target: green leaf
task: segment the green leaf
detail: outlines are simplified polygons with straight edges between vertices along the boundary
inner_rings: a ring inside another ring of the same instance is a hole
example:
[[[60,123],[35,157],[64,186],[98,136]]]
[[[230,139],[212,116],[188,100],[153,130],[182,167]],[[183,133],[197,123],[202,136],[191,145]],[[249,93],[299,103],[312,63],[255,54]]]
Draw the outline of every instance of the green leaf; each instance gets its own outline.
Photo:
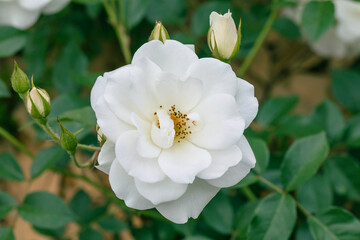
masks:
[[[255,214],[255,211],[259,203],[259,201],[251,201],[242,206],[237,213],[235,219],[235,230],[237,238],[244,239],[248,239],[248,230],[251,222]]]
[[[281,179],[283,184],[288,191],[294,190],[296,188],[301,184],[309,179],[314,175],[325,160],[329,152],[329,147],[326,138],[325,133],[322,133],[310,136],[297,140],[289,149],[286,153],[284,160],[281,167]]]
[[[352,70],[346,70],[338,69],[332,71],[332,87],[331,85],[332,92],[336,99],[345,107],[349,110],[354,111],[360,111],[360,96],[359,92],[360,86],[360,73]]]
[[[360,237],[360,221],[347,211],[343,209],[335,207],[321,214],[313,216],[308,217],[307,220],[312,235],[315,240],[358,240]]]
[[[18,181],[22,181],[25,180],[25,179],[24,175],[20,166],[16,160],[11,154],[7,153],[4,153],[0,154],[0,161],[1,165],[0,170],[0,178],[8,180]]]
[[[330,185],[325,177],[321,174],[317,174],[309,180],[303,184],[298,187],[297,194],[298,200],[301,205],[305,207],[308,211],[313,212],[321,212],[329,208],[332,204],[333,198],[333,194]]]
[[[289,238],[293,230],[295,224],[296,218],[296,207],[295,202],[291,196],[286,194],[280,194],[276,193],[272,194],[261,200],[255,212],[255,216],[253,218],[250,225],[248,238],[252,240],[285,240]]]
[[[183,239],[184,240],[214,240],[210,238],[205,236],[190,236]]]
[[[61,114],[59,117],[60,120],[65,122],[68,121],[72,121],[76,122],[81,123],[87,126],[92,126],[96,125],[96,118],[94,112],[90,106],[86,107],[85,107],[68,111]]]
[[[336,155],[328,160],[325,166],[325,173],[327,177],[333,185],[335,191],[340,195],[344,195],[356,200],[360,201],[360,166],[359,162],[355,159],[349,156],[341,155]]]
[[[226,234],[230,234],[232,229],[234,218],[234,212],[229,198],[225,193],[219,192],[210,202],[205,208],[203,212],[204,221],[215,230],[221,233]]]
[[[7,86],[6,85],[2,79],[0,77],[0,98],[5,98],[10,97],[10,93]]]
[[[283,36],[289,39],[293,40],[297,40],[301,38],[301,34],[299,28],[292,20],[288,18],[280,17],[275,20],[273,27],[273,29],[280,33]]]
[[[306,4],[302,16],[302,26],[305,32],[313,41],[317,41],[334,23],[335,17],[335,8],[333,2],[329,1],[311,1]]]
[[[0,227],[0,240],[15,240],[15,237],[12,229],[8,227]]]
[[[185,18],[186,3],[182,0],[149,0],[149,4],[148,9],[146,16],[147,19],[150,23],[155,25],[155,21],[162,21],[166,28],[166,24],[180,24],[184,22]]]
[[[302,223],[301,225],[297,227],[295,234],[295,236],[294,240],[313,240],[312,236],[311,235],[310,230],[306,223]]]
[[[85,73],[87,69],[88,63],[87,57],[82,51],[77,44],[73,42],[69,42],[61,52],[56,62],[56,64],[53,70],[52,82],[57,90],[63,93],[77,93],[79,89],[79,86],[73,76],[73,73]]]
[[[267,167],[269,162],[270,154],[266,144],[266,142],[259,138],[249,138],[248,141],[255,155],[256,161],[256,165],[254,170],[259,174],[264,171],[265,171]]]
[[[325,101],[316,108],[313,114],[313,118],[320,124],[324,127],[323,128],[326,132],[329,139],[333,142],[340,140],[343,134],[345,127],[345,121],[341,113],[334,103],[327,99]]]
[[[31,166],[31,175],[32,179],[36,178],[37,177],[41,174],[47,169],[52,167],[59,159],[63,154],[64,152],[60,147],[56,146],[54,146],[41,151],[42,152],[38,153],[36,157],[35,157]]]
[[[123,4],[124,4],[125,21],[128,29],[131,29],[140,23],[143,18],[145,17],[147,9],[149,4],[149,0],[124,0]]]
[[[4,218],[10,211],[16,207],[17,203],[17,202],[12,196],[5,192],[1,191],[0,192],[0,219]]]
[[[62,199],[55,195],[47,192],[34,192],[27,195],[22,205],[18,209],[20,216],[32,224],[36,227],[47,229],[58,229],[64,226],[68,223],[74,219],[74,215],[69,208]]]
[[[346,125],[345,139],[346,145],[352,148],[355,147],[355,148],[359,148],[360,146],[360,115],[357,115],[349,120]]]
[[[294,108],[298,100],[299,99],[295,96],[292,96],[288,97],[278,97],[267,100],[260,109],[257,118],[258,123],[265,127],[273,125],[277,123],[277,122]]]
[[[290,115],[292,116],[287,116],[282,119],[279,124],[276,130],[275,134],[278,136],[285,136],[283,135],[291,136],[295,138],[299,138],[315,134],[320,132],[324,130],[323,129],[322,125],[316,122],[314,122],[313,117],[309,116],[300,116]]]
[[[86,225],[99,218],[106,213],[106,206],[94,207],[91,206],[91,199],[89,195],[84,191],[83,190],[79,190],[73,197],[70,202],[69,205],[71,209],[76,215],[76,221],[80,224]]]
[[[97,231],[93,229],[89,228],[85,228],[87,229],[82,230],[79,235],[79,240],[104,240],[103,236]]]
[[[207,2],[203,4],[198,8],[196,10],[192,17],[191,26],[192,31],[198,36],[205,35],[208,31],[210,27],[209,22],[209,17],[212,11],[214,11],[220,13],[226,13],[231,6],[229,2],[211,1],[212,2]],[[238,23],[235,22],[236,26]]]
[[[65,233],[65,229],[64,227],[57,229],[45,229],[37,227],[34,226],[33,228],[38,232],[42,234],[43,235],[49,236],[54,238],[57,239],[61,239],[61,238]]]
[[[14,28],[6,26],[0,26],[0,57],[7,57],[12,55],[19,51],[25,46],[27,38],[26,32],[18,30]]]
[[[99,221],[99,225],[104,229],[109,231],[118,232],[123,231],[121,230],[127,229],[127,228],[126,224],[122,221],[118,219],[114,216],[113,215],[109,215]]]

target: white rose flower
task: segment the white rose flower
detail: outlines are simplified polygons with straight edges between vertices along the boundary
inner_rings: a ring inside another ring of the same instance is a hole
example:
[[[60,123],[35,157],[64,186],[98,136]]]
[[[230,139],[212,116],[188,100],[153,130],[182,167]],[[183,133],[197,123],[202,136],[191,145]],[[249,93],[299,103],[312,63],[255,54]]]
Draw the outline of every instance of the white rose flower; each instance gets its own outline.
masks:
[[[36,22],[39,17],[41,13],[48,14],[52,14],[59,11],[67,5],[70,0],[0,0],[0,25],[5,25],[12,26],[19,29],[26,29],[32,26]]]
[[[356,56],[360,54],[360,2],[349,0],[333,0],[335,7],[335,25],[328,30],[317,42],[311,42],[308,38],[307,40],[314,51],[321,56],[326,57],[343,58]],[[309,0],[300,0],[297,8],[293,10],[288,7],[284,12],[285,15],[293,19],[296,23],[301,24],[301,17],[305,4],[309,2]]]
[[[244,178],[255,164],[255,157],[243,133],[257,114],[258,102],[254,95],[254,87],[244,80],[237,78],[230,65],[213,58],[199,59],[190,47],[169,39],[165,43],[155,40],[146,43],[136,51],[131,64],[99,76],[91,92],[91,105],[96,114],[98,124],[107,139],[98,157],[98,168],[109,175],[110,184],[117,197],[124,200],[127,206],[140,210],[155,208],[166,218],[176,223],[186,223],[189,217],[196,218],[209,201],[216,195],[220,188],[232,186]]]

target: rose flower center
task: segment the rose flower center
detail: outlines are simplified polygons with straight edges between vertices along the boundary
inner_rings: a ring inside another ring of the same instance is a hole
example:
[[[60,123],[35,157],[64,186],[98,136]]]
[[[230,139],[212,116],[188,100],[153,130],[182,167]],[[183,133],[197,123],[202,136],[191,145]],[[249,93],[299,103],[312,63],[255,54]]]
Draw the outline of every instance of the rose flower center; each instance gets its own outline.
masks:
[[[151,131],[151,137],[153,142],[160,147],[165,149],[169,148],[173,145],[174,141],[180,143],[188,135],[192,133],[191,129],[197,125],[197,121],[186,114],[184,114],[179,110],[177,110],[175,104],[168,109],[168,111],[164,110],[162,106],[154,113],[154,118],[153,125]],[[197,114],[193,114],[196,119]]]

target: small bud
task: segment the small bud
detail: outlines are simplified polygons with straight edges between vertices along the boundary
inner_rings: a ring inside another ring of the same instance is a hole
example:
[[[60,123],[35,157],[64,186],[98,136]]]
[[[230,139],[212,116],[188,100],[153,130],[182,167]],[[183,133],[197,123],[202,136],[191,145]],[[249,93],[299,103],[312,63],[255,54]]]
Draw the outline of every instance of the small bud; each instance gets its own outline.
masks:
[[[50,102],[50,98],[47,92],[43,89],[33,86],[27,93],[25,97],[25,105],[27,110],[32,117],[36,119],[43,119],[47,117],[50,112],[51,108]]]
[[[97,138],[98,142],[102,145],[104,144],[107,139],[103,133],[102,132],[99,126],[97,125],[96,124]]]
[[[230,14],[232,14],[229,10],[227,14],[221,15],[213,11],[210,15],[210,27],[207,38],[209,47],[213,55],[217,58],[221,60],[228,60],[234,57],[238,53],[240,45],[241,39],[241,20],[237,29],[234,21]]]
[[[13,72],[11,78],[11,83],[13,90],[19,94],[25,94],[29,89],[30,85],[29,80],[27,76],[18,66],[16,62],[14,62],[14,67]]]
[[[163,42],[163,44],[166,40],[170,39],[169,35],[166,29],[162,24],[160,21],[157,21],[155,26],[149,38],[149,41],[154,40],[159,40]]]
[[[61,131],[60,138],[60,143],[63,149],[64,149],[72,154],[74,154],[76,150],[78,142],[76,137],[75,134],[70,131],[63,126],[63,125],[58,118],[58,122],[60,126]]]

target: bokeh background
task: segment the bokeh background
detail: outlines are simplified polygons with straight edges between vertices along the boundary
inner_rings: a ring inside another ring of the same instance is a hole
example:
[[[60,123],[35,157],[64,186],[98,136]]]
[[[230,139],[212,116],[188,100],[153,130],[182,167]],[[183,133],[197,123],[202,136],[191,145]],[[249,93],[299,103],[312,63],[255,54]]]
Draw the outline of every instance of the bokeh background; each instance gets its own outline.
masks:
[[[4,138],[0,137],[1,158],[10,153],[19,164],[26,179],[33,177],[33,180],[0,179],[0,190],[8,193],[21,203],[27,193],[40,190],[53,193],[64,199],[76,216],[65,228],[47,229],[36,227],[19,217],[14,209],[0,221],[0,227],[12,226],[17,239],[87,239],[145,239],[180,239],[195,240],[218,239],[249,239],[248,229],[258,202],[249,200],[240,188],[248,185],[260,199],[272,192],[265,186],[250,177],[243,183],[229,189],[222,190],[205,209],[199,220],[190,220],[186,225],[176,225],[155,216],[127,210],[101,187],[94,187],[94,183],[109,189],[107,176],[95,169],[77,169],[69,160],[68,156],[42,132],[28,115],[21,100],[15,92],[11,90],[10,78],[15,60],[29,76],[33,76],[35,85],[47,90],[51,96],[52,108],[49,118],[50,124],[58,130],[56,118],[60,117],[66,127],[73,131],[84,130],[76,136],[82,143],[98,145],[95,131],[96,119],[90,107],[89,94],[97,76],[124,65],[125,61],[114,30],[109,22],[101,0],[74,0],[61,11],[52,15],[42,15],[34,26],[26,30],[20,30],[7,26],[0,26],[0,126],[20,140],[38,159],[51,158],[47,171],[33,170],[34,159],[20,151]],[[161,20],[168,31],[171,38],[187,44],[195,44],[196,53],[201,57],[211,57],[206,38],[209,25],[209,14],[213,11],[224,13],[231,9],[236,23],[242,20],[242,41],[239,53],[231,62],[234,72],[238,70],[257,39],[273,8],[277,8],[277,17],[263,45],[243,78],[255,86],[255,93],[260,103],[260,114],[245,135],[251,137],[256,157],[265,164],[259,167],[264,177],[281,187],[279,166],[286,151],[296,139],[325,131],[332,149],[330,157],[336,158],[323,165],[317,175],[302,185],[293,195],[313,214],[330,206],[342,207],[356,216],[360,217],[360,57],[354,56],[339,59],[320,56],[312,50],[301,26],[282,12],[295,4],[283,1],[253,0],[227,0],[217,1],[195,0],[123,0],[123,20],[131,41],[130,47],[132,53],[148,39],[156,20]],[[304,216],[299,213],[298,220],[289,238],[299,240],[312,238]],[[78,152],[78,159],[85,160],[92,155],[88,152]]]

